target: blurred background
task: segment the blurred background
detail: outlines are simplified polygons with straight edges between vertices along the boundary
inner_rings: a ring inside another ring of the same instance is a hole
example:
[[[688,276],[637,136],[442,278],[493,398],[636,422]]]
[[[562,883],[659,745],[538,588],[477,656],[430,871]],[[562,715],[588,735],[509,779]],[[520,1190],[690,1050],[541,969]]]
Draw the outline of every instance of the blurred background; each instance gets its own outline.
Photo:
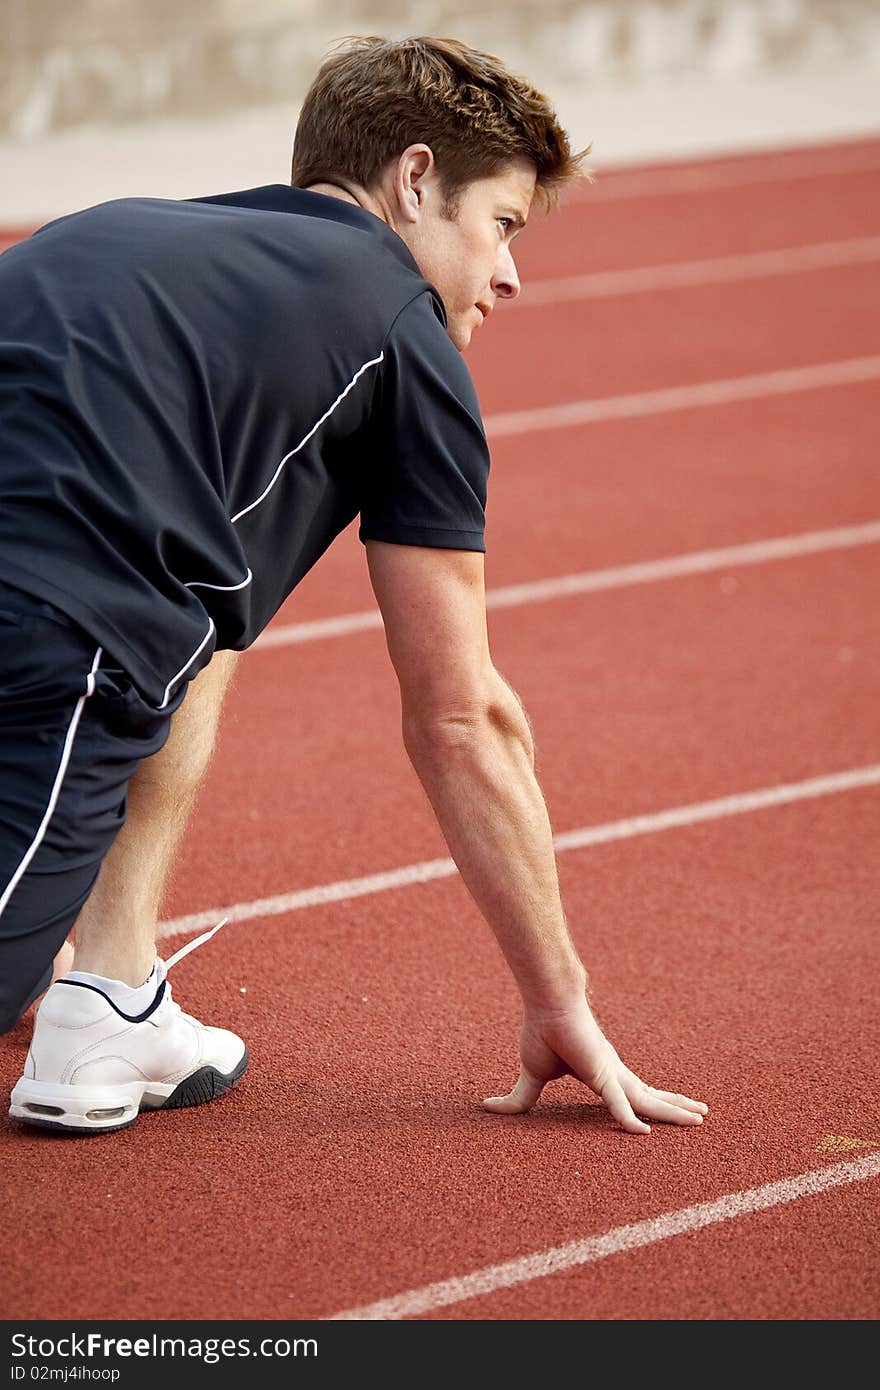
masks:
[[[375,33],[393,37],[428,33],[457,37],[499,55],[551,97],[575,144],[593,143],[593,169],[721,152],[823,142],[880,131],[880,0],[500,0],[409,0],[190,0],[0,0],[4,36],[0,69],[0,227],[25,228],[103,199],[134,194],[182,197],[287,180],[293,132],[301,98],[330,44],[348,34]]]

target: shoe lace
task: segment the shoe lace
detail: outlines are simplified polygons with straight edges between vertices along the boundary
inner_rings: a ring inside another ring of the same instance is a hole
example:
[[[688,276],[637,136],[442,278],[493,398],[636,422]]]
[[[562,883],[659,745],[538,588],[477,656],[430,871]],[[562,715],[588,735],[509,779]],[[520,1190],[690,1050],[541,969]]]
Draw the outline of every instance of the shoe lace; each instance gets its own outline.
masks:
[[[170,970],[174,965],[188,954],[213,937],[229,920],[228,916],[220,920],[216,925],[189,942],[170,957],[165,963],[166,972]]]
[[[166,977],[169,970],[184,957],[214,936],[229,920],[228,916],[220,920],[216,925],[189,942],[164,962]],[[172,999],[171,987],[166,978],[165,1007],[169,1012],[182,1013],[180,1005]]]

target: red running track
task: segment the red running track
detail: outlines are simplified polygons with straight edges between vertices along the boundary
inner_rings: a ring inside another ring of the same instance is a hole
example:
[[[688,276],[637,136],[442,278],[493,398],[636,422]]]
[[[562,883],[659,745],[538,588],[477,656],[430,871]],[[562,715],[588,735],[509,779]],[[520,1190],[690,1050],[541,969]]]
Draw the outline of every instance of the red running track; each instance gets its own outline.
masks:
[[[400,745],[396,689],[379,629],[254,650],[242,661],[213,766],[168,900],[168,920],[239,904],[238,920],[174,971],[183,1005],[245,1034],[254,1060],[233,1094],[203,1109],[142,1117],[130,1131],[96,1140],[62,1140],[2,1123],[7,1195],[8,1319],[275,1319],[368,1316],[462,1319],[864,1319],[878,1316],[880,1105],[876,1080],[880,793],[880,658],[876,641],[880,535],[856,545],[842,530],[880,521],[874,437],[875,381],[502,437],[494,443],[487,572],[490,589],[822,531],[838,534],[837,549],[666,576],[491,611],[494,659],[523,696],[536,732],[541,781],[558,834],[621,822],[614,840],[560,849],[559,868],[571,928],[590,969],[598,1013],[625,1057],[650,1080],[706,1098],[712,1114],[698,1131],[656,1128],[645,1140],[624,1135],[581,1087],[556,1082],[528,1118],[489,1117],[478,1104],[516,1075],[517,998],[492,939],[455,875],[269,913],[257,901],[446,857],[445,847]],[[486,328],[471,361],[487,415],[878,355],[877,268],[871,261],[822,270],[509,310]],[[537,280],[862,238],[880,234],[880,142],[613,174],[522,239],[521,271]],[[361,551],[350,530],[286,604],[274,627],[372,609]],[[24,1022],[2,1052],[5,1084],[18,1075],[30,1031]],[[742,798],[759,790],[771,799],[757,810]],[[723,800],[716,819],[698,808]]]

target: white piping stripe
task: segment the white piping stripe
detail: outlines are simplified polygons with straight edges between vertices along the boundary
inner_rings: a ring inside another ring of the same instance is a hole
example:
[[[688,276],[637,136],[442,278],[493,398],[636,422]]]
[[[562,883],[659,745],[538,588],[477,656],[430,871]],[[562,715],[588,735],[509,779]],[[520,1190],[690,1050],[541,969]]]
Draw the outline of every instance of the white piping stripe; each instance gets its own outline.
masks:
[[[169,700],[172,688],[198,656],[215,631],[213,620],[209,618],[209,627],[207,633],[189,659],[166,685],[162,702],[157,708],[161,710],[166,706]],[[247,574],[243,580],[233,585],[222,585],[214,584],[204,581],[193,581],[185,583],[184,587],[192,588],[203,587],[222,592],[233,592],[244,589],[252,582],[253,576],[252,571],[248,568]]]
[[[77,701],[65,736],[58,768],[45,812],[32,842],[12,876],[0,899],[0,916],[5,910],[15,889],[28,868],[44,837],[58,801],[72,751],[75,737],[86,700],[95,692],[95,673],[98,669],[103,651],[103,647],[98,647],[87,678],[85,692]]]
[[[231,518],[233,525],[262,502],[271,491],[281,474],[288,460],[299,452],[346,397],[359,379],[368,368],[378,365],[385,359],[383,352],[379,356],[364,363],[332,404],[295,448],[282,458],[271,480],[258,498]],[[164,709],[170,698],[172,688],[194,662],[216,630],[213,620],[209,619],[209,629],[202,641],[187,661],[166,685],[163,699],[157,708]],[[249,567],[244,580],[234,585],[225,586],[199,581],[192,581],[185,584],[188,588],[201,587],[230,592],[245,588],[254,579]]]
[[[873,262],[880,258],[880,237],[867,237],[745,254],[531,281],[524,286],[522,292],[508,307],[514,310],[576,300],[603,298],[775,276]]]
[[[615,201],[746,186],[763,183],[814,179],[880,171],[880,153],[854,150],[845,155],[832,148],[825,159],[824,153],[817,159],[815,151],[810,151],[806,158],[796,152],[764,160],[760,167],[749,168],[712,165],[645,170],[640,172],[610,174],[606,182],[601,171],[596,171],[596,182],[591,185],[577,185],[562,205],[567,208],[597,201]]]
[[[343,1311],[321,1320],[400,1320],[554,1274],[560,1273],[616,1255],[804,1198],[817,1196],[830,1189],[880,1177],[880,1153],[871,1153],[854,1160],[845,1161],[751,1189],[729,1193],[717,1199],[616,1228],[603,1235],[593,1236],[438,1282],[369,1304]]]
[[[209,618],[209,627],[207,633],[189,659],[166,685],[162,702],[157,708],[161,710],[166,706],[170,698],[171,689],[196,659],[216,630],[213,620]],[[253,576],[252,571],[248,568],[247,574],[243,580],[236,584],[230,585],[221,585],[209,583],[205,581],[191,581],[184,584],[187,588],[204,587],[221,592],[234,592],[245,588],[252,582]]]
[[[593,399],[488,416],[484,422],[487,436],[494,438],[617,419],[635,418],[696,407],[702,407],[874,380],[880,375],[880,354],[795,368],[631,394]]]
[[[166,686],[163,699],[158,707],[159,710],[164,709],[170,699],[171,689],[196,659],[213,635],[216,629],[213,620],[209,618],[209,628],[203,639],[187,661],[171,679]]]
[[[249,567],[247,573],[244,579],[236,584],[228,585],[223,585],[215,584],[204,581],[193,581],[185,583],[185,587],[193,588],[198,587],[205,587],[213,590],[225,592],[233,592],[241,590],[248,586],[253,581],[253,574]]]
[[[559,853],[756,811],[835,793],[880,785],[880,764],[733,795],[555,835],[552,843]],[[233,922],[283,914],[324,904],[343,901],[453,876],[458,872],[452,858],[420,862],[398,869],[195,913],[160,923],[157,936],[161,938],[201,930],[223,917]]]
[[[771,539],[660,559],[491,589],[486,594],[486,609],[502,608],[547,601],[571,595],[609,590],[734,567],[754,565],[776,560],[873,544],[880,542],[880,520],[861,525]],[[288,625],[280,625],[266,629],[253,645],[252,650],[264,650],[284,645],[297,644],[369,630],[382,630],[382,615],[376,610]]]
[[[349,393],[359,379],[370,367],[379,365],[384,359],[384,353],[380,353],[379,356],[364,363],[353,376],[351,380],[329,408],[296,447],[283,457],[270,482],[258,498],[231,518],[233,524],[259,505],[273,488],[288,460],[301,450],[321,426],[332,414]]]

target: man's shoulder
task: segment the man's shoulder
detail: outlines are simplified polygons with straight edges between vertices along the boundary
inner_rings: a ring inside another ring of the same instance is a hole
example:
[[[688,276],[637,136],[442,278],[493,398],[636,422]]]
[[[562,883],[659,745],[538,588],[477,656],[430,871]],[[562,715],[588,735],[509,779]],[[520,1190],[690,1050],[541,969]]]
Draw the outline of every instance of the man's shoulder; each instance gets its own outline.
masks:
[[[433,359],[446,348],[445,315],[439,297],[423,276],[402,238],[373,213],[337,199],[281,184],[181,199],[130,197],[107,201],[63,216],[39,229],[22,259],[50,267],[59,295],[78,295],[85,278],[106,277],[111,266],[125,272],[114,280],[115,293],[137,297],[141,281],[171,286],[179,310],[201,324],[233,317],[239,331],[256,316],[284,342],[297,331],[334,352],[343,341],[354,350],[364,344],[378,352],[397,324],[409,340],[415,335]],[[421,306],[406,316],[409,305]]]
[[[276,241],[281,258],[289,259],[292,269],[313,276],[316,289],[323,273],[331,275],[340,295],[348,295],[357,303],[372,299],[385,301],[392,309],[392,318],[412,299],[433,291],[402,238],[378,216],[356,205],[319,193],[280,184],[211,195],[185,200],[188,205],[229,215],[228,227],[232,235],[239,224],[245,237],[257,230],[270,241]],[[303,252],[309,259],[303,263]]]
[[[419,271],[413,257],[399,235],[378,217],[365,209],[340,199],[283,184],[273,184],[250,189],[207,195],[181,200],[188,205],[197,205],[259,215],[280,214],[280,219],[270,218],[271,224],[283,228],[285,219],[294,219],[294,225],[301,229],[311,228],[317,237],[324,237],[335,229],[357,234],[367,243],[373,243],[377,250],[389,251],[402,267],[418,277]]]

